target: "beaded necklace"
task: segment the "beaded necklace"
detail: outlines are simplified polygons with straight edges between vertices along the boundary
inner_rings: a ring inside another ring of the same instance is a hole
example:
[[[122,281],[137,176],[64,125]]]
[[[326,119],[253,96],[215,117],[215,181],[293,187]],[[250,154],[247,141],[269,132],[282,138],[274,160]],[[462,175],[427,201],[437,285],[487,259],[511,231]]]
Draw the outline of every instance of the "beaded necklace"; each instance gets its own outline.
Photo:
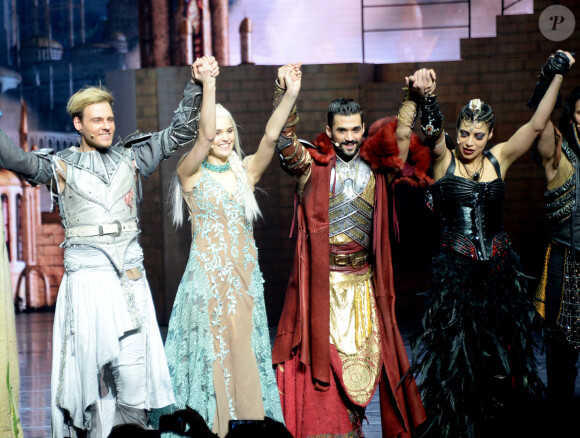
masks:
[[[477,182],[481,177],[483,173],[484,169],[484,158],[483,153],[481,157],[482,157],[480,166],[478,170],[474,172],[470,171],[464,163],[458,158],[457,151],[454,151],[455,156],[457,160],[460,164],[459,167],[460,174],[465,177]],[[463,167],[467,173],[467,175],[465,175],[461,169]]]
[[[209,163],[207,159],[207,157],[202,163],[202,167],[203,167],[211,171],[218,173],[222,173],[227,171],[231,169],[230,163],[229,161],[224,164],[218,165]]]

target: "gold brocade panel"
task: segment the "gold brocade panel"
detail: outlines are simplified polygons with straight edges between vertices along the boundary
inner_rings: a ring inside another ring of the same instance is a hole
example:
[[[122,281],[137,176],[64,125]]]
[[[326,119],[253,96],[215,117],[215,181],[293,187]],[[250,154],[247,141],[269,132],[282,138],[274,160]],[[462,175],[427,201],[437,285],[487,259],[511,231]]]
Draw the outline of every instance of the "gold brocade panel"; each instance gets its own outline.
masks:
[[[354,354],[359,350],[371,331],[371,322],[372,270],[361,275],[343,273],[335,271],[330,271],[330,340],[336,347],[338,351],[348,354]]]
[[[369,403],[378,382],[381,364],[380,341],[372,284],[372,272],[370,268],[365,274],[348,274],[330,271],[330,341],[336,347],[342,362],[344,388],[350,399],[357,404],[363,406]]]

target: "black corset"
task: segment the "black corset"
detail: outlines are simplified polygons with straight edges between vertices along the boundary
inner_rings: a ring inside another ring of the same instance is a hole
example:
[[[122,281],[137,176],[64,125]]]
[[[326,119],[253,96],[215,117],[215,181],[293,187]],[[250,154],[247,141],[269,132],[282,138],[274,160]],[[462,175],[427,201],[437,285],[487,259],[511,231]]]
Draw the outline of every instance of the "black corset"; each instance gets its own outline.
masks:
[[[510,246],[509,239],[503,228],[503,207],[505,196],[505,182],[499,177],[489,182],[477,182],[454,175],[455,161],[453,156],[452,162],[445,176],[436,182],[431,188],[434,210],[439,216],[442,228],[442,249],[455,251],[478,260],[486,260]],[[499,176],[499,165],[493,155],[485,153],[496,169]]]

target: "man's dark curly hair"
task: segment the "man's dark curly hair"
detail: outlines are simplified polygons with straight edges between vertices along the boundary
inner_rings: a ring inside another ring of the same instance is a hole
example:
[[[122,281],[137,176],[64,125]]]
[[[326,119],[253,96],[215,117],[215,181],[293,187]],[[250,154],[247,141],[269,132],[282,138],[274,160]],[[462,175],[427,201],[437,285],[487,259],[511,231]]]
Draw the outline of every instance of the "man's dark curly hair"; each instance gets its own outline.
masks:
[[[339,115],[348,116],[355,114],[359,114],[361,118],[361,123],[364,123],[363,114],[362,110],[359,104],[351,98],[339,98],[332,101],[329,106],[328,110],[327,117],[328,126],[332,129],[333,124],[335,115]]]

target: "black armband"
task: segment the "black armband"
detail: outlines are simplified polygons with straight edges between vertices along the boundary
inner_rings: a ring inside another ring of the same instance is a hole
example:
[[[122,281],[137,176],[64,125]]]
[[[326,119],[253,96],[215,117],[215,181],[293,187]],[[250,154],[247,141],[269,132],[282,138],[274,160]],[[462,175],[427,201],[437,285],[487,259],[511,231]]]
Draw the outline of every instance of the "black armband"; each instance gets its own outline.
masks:
[[[423,96],[421,99],[421,128],[426,139],[429,143],[433,143],[432,148],[434,145],[434,141],[438,139],[443,129],[443,124],[444,118],[441,112],[435,95],[430,96]]]

